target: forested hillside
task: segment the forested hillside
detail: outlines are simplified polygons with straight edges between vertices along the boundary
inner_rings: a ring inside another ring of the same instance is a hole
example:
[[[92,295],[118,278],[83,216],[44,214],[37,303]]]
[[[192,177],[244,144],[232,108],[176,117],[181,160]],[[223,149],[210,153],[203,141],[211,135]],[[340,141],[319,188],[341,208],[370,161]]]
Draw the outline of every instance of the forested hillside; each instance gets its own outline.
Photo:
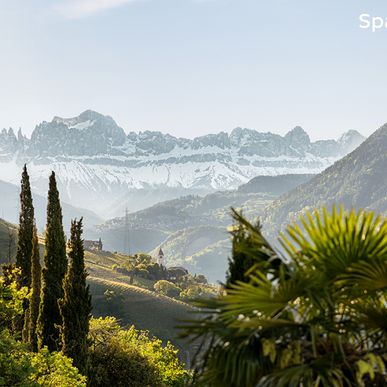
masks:
[[[311,207],[320,207],[324,205],[330,206],[334,203],[343,205],[348,208],[352,207],[370,209],[382,214],[387,212],[387,181],[386,177],[387,165],[387,124],[378,130],[356,149],[351,153],[309,181],[281,197],[268,206],[265,212],[264,223],[265,228],[271,232],[275,228],[279,228],[290,219],[294,219],[297,214]]]
[[[227,228],[232,222],[230,214],[231,207],[241,209],[248,218],[255,218],[262,214],[265,207],[282,193],[290,190],[313,177],[313,175],[298,175],[260,176],[255,178],[244,185],[240,186],[238,190],[216,192],[203,197],[191,195],[172,200],[159,203],[149,208],[129,214],[127,218],[119,217],[106,222],[98,227],[86,230],[87,237],[95,239],[101,237],[107,250],[115,251],[148,252],[155,256],[160,246],[164,249],[167,265],[182,265],[195,273],[203,273],[213,282],[224,280],[228,257],[230,253],[230,244]]]

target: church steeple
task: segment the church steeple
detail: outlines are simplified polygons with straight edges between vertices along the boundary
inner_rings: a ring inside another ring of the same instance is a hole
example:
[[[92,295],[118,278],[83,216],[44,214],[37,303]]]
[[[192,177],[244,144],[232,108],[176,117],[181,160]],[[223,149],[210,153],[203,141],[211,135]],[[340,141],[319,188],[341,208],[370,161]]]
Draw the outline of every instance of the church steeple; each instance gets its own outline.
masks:
[[[164,253],[161,247],[160,246],[159,252],[157,258],[157,263],[160,265],[164,265]]]

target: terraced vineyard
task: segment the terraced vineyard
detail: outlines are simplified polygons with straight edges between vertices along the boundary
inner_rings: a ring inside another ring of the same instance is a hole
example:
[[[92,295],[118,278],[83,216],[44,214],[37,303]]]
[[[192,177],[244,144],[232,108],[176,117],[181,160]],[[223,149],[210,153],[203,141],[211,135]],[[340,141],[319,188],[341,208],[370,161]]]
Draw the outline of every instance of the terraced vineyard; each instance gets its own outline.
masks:
[[[97,317],[110,315],[116,317],[123,326],[134,324],[138,329],[147,330],[153,335],[157,336],[165,342],[170,341],[180,350],[180,356],[183,361],[189,364],[194,352],[189,344],[177,338],[177,333],[176,325],[182,320],[192,317],[193,307],[183,302],[161,295],[149,290],[153,286],[153,282],[138,278],[134,279],[133,285],[129,277],[116,272],[112,269],[113,265],[122,263],[129,258],[125,255],[105,251],[101,252],[85,251],[85,259],[89,275],[88,279],[93,301],[93,315]],[[17,227],[0,219],[0,263],[8,262],[9,247],[13,261],[15,255],[17,231]],[[44,241],[41,236],[38,241],[41,245],[41,258],[43,262],[44,250]]]
[[[157,336],[165,342],[170,341],[179,349],[181,359],[188,364],[194,353],[192,346],[178,338],[176,326],[182,320],[193,317],[194,308],[185,303],[156,293],[152,291],[132,284],[129,277],[118,273],[111,269],[111,265],[119,263],[128,258],[123,255],[106,252],[86,252],[86,258],[87,269],[89,273],[88,281],[93,298],[93,315],[97,317],[110,315],[116,317],[123,326],[134,324],[138,329],[147,330],[153,335]]]

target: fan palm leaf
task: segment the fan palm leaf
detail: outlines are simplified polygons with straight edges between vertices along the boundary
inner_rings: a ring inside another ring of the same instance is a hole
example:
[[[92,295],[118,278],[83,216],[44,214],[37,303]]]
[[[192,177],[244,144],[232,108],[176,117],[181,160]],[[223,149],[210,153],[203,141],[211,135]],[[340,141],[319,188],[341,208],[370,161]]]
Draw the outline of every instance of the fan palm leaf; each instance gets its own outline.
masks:
[[[248,236],[238,244],[245,254],[254,255],[256,263],[249,269],[247,281],[233,283],[217,300],[201,300],[198,305],[208,316],[198,321],[193,320],[187,323],[184,334],[211,340],[211,345],[203,346],[205,354],[197,364],[197,380],[200,385],[255,386],[265,387],[284,386],[381,386],[387,384],[385,366],[387,359],[387,225],[385,219],[364,211],[347,211],[334,207],[329,213],[325,208],[306,213],[297,223],[289,225],[279,239],[284,255],[274,249],[262,235],[261,228],[251,224],[234,210],[234,217],[241,227],[249,231]]]

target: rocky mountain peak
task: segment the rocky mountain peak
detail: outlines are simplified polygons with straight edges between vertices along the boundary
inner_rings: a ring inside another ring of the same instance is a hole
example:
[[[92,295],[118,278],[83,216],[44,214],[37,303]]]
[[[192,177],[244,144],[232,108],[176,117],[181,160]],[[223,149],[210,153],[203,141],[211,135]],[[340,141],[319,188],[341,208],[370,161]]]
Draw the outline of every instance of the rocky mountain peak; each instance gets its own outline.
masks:
[[[354,130],[350,130],[345,133],[339,138],[338,142],[342,148],[344,150],[352,148],[353,149],[353,144],[358,144],[364,141],[365,137],[361,135],[358,131]]]
[[[258,175],[319,173],[363,142],[363,137],[352,131],[343,136],[341,140],[323,140],[311,142],[306,132],[300,127],[293,128],[286,136],[244,128],[236,128],[229,134],[224,132],[204,135],[194,139],[178,138],[158,131],[129,132],[127,136],[124,131],[111,117],[88,110],[75,117],[69,118],[56,117],[50,122],[43,122],[37,126],[29,141],[20,132],[17,137],[12,130],[3,130],[0,134],[0,178],[6,181],[12,175],[17,177],[23,164],[28,162],[32,181],[42,194],[46,193],[46,185],[42,184],[52,170],[57,173],[65,201],[77,197],[77,205],[98,211],[103,201],[107,212],[113,203],[121,203],[129,196],[142,203],[136,206],[147,206],[161,200],[189,193],[200,194],[234,188]],[[10,167],[15,172],[9,173]]]
[[[309,136],[305,130],[301,127],[297,126],[294,128],[285,135],[285,140],[287,140],[292,146],[304,148],[308,147],[311,141]]]
[[[47,155],[47,156],[70,155],[78,156],[85,155],[89,156],[112,152],[113,147],[123,145],[126,139],[126,135],[123,129],[119,127],[116,123],[110,116],[106,116],[91,110],[86,110],[78,116],[70,118],[54,117],[51,122],[44,122],[36,127],[31,137],[31,147],[30,151],[34,154]]]
[[[106,116],[102,114],[97,112],[90,109],[83,111],[79,116],[78,115],[79,120],[83,121],[90,120],[101,120],[108,119],[112,120],[112,118],[111,117],[106,115]]]

